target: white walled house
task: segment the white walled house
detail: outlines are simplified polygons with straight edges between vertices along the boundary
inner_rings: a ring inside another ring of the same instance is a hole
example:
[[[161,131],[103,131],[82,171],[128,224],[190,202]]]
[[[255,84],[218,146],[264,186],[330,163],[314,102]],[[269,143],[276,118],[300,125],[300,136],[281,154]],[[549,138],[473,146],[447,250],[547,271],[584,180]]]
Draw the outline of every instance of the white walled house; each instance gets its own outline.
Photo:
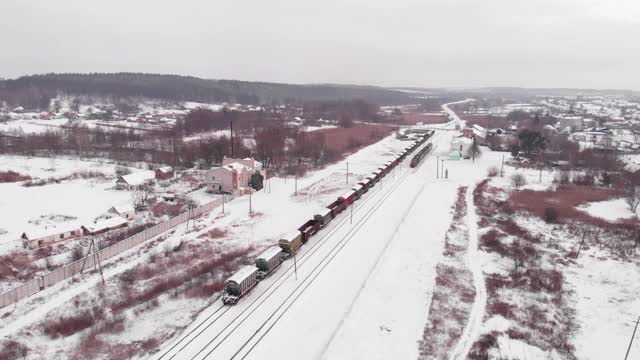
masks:
[[[252,158],[238,159],[224,157],[223,160],[223,166],[210,170],[206,176],[208,184],[208,191],[216,193],[224,192],[233,193],[237,193],[250,187],[249,182],[253,173],[258,172],[265,176],[265,172],[262,168],[262,164]]]
[[[62,241],[72,239],[82,235],[82,231],[80,226],[73,224],[64,226],[33,230],[24,232],[21,236],[24,247],[35,249]]]

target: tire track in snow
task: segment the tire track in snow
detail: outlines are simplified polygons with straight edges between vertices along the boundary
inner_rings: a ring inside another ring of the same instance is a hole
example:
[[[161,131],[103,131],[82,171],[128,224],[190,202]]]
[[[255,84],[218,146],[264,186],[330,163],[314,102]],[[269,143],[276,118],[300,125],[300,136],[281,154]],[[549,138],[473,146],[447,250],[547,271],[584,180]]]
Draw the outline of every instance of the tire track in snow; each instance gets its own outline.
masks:
[[[487,299],[485,280],[482,271],[482,264],[478,256],[478,230],[476,209],[473,200],[473,189],[471,186],[467,193],[466,200],[467,204],[469,237],[469,245],[466,258],[467,265],[473,274],[474,284],[476,294],[474,303],[472,307],[468,322],[461,337],[452,353],[451,359],[466,359],[473,344],[478,337],[482,326]]]
[[[359,288],[355,296],[336,327],[331,334],[331,335],[323,347],[320,354],[315,359],[322,359],[326,357],[326,353],[337,334],[344,324],[345,320],[349,316],[353,309],[362,292],[365,288],[371,277],[389,246],[396,237],[396,235],[399,229],[405,222],[408,215],[413,208],[418,199],[422,194],[428,183],[426,181],[422,186],[418,194],[415,196],[410,204],[403,213],[400,221],[397,223],[392,236],[387,241],[385,245],[376,258],[376,260],[368,272],[365,280]]]

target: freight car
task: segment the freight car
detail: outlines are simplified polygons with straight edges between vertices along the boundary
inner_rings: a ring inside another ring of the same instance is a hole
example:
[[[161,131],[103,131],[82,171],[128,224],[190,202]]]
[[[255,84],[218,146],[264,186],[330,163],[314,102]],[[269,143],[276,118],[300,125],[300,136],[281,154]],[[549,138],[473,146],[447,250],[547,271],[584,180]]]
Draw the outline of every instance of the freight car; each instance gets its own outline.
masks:
[[[356,199],[359,199],[365,191],[365,189],[363,185],[359,183],[351,189],[355,192],[355,195]]]
[[[417,167],[417,166],[426,156],[431,149],[432,148],[432,144],[428,144],[418,152],[412,159],[410,163],[410,167],[413,168]]]
[[[282,249],[277,246],[272,246],[266,250],[255,259],[255,265],[258,270],[257,277],[259,281],[263,279],[282,263]]]
[[[224,285],[223,304],[228,305],[234,305],[243,296],[255,286],[259,280],[267,276],[277,268],[286,257],[294,253],[315,234],[348,206],[358,199],[393,168],[426,142],[435,132],[431,131],[409,146],[400,153],[396,155],[394,160],[386,162],[378,171],[374,171],[345,194],[339,197],[325,209],[306,222],[297,230],[284,236],[279,240],[278,245],[268,249],[255,259],[256,266],[248,266],[243,268],[226,281]],[[432,144],[428,144],[413,157],[410,163],[411,167],[416,167],[431,149]]]
[[[320,222],[314,218],[309,220],[303,224],[303,225],[298,228],[298,231],[300,231],[302,235],[302,242],[305,243],[309,240],[309,238],[317,232],[321,227]]]
[[[327,223],[331,221],[333,217],[332,210],[328,208],[326,208],[319,213],[314,215],[314,220],[315,220],[319,223],[320,227],[324,227]]]
[[[257,277],[258,269],[254,266],[246,266],[242,268],[231,277],[224,282],[224,292],[222,300],[225,305],[233,305],[237,303],[239,299],[243,296],[257,284]]]
[[[280,239],[278,244],[283,251],[288,256],[294,253],[299,249],[302,244],[302,233],[297,230],[284,236]]]

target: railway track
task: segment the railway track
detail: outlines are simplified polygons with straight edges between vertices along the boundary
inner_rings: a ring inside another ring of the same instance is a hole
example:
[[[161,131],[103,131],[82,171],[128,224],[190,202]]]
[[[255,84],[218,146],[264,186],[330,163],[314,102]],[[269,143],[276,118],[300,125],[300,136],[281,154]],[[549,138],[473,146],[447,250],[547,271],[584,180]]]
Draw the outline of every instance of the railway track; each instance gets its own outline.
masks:
[[[408,169],[402,173],[394,183],[392,189],[381,197],[369,196],[363,196],[362,200],[352,205],[359,209],[373,204],[358,220],[354,220],[355,224],[347,233],[311,271],[276,310],[276,312],[290,299],[295,295],[294,302],[313,281],[375,212],[378,206],[389,198],[392,194],[410,174],[415,174],[422,164],[416,168]],[[240,312],[228,321],[226,325],[201,348],[192,358],[196,358],[209,348],[216,340],[221,339],[204,355],[203,359],[210,355],[220,346],[265,302],[294,274],[293,264],[279,276]],[[172,359],[180,355],[182,351],[233,308],[222,305],[203,320],[194,328],[184,335],[168,349],[163,352],[157,359]],[[342,230],[349,220],[349,216],[344,216],[337,222],[333,222],[328,232],[317,241],[297,259],[298,266],[302,266],[334,236],[338,231]],[[234,359],[259,332],[274,315],[275,311],[238,350],[234,356]],[[251,351],[270,330],[282,316],[284,311],[267,329],[253,345],[242,358],[246,357]],[[379,192],[383,189],[386,182],[381,179],[379,188]],[[296,291],[304,285],[302,289],[296,296]],[[391,180],[391,177],[387,176],[387,181]],[[231,331],[226,331],[232,326]],[[392,177],[395,181],[395,173]],[[406,159],[403,164],[410,160]]]
[[[388,199],[407,177],[414,172],[407,169],[392,186],[393,188],[375,201],[375,203],[338,242],[320,261],[310,272],[283,301],[281,301],[276,309],[240,347],[231,358],[237,358],[245,347],[258,335],[261,336],[251,345],[250,349],[241,357],[244,359],[266,335],[287,311],[288,307],[284,309],[266,329],[264,332],[260,333],[274,316],[280,311],[287,302],[294,303],[314,281],[331,262],[366,223],[376,211],[379,205]],[[228,326],[210,340],[207,343],[192,359],[201,358],[206,358],[219,348],[230,335],[249,317],[248,316],[238,322],[235,327],[210,349],[208,349]],[[201,357],[199,357],[207,348],[209,351]],[[236,321],[239,317],[235,317],[232,321]],[[257,306],[251,313],[259,308]]]

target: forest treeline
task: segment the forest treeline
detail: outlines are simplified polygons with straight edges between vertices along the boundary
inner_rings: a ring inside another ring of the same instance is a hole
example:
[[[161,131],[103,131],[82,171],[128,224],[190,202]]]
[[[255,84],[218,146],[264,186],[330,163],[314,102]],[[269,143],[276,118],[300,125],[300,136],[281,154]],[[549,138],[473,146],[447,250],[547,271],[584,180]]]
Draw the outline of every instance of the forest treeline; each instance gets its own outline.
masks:
[[[26,76],[15,79],[0,80],[0,100],[5,102],[10,106],[21,106],[27,109],[47,109],[51,99],[60,94],[120,98],[143,97],[173,101],[190,101],[210,103],[227,102],[258,105],[263,104],[300,103],[312,101],[331,101],[361,99],[371,103],[392,105],[406,103],[411,98],[407,93],[377,87],[337,85],[305,85],[227,80],[211,80],[188,76],[135,73],[93,73],[87,74],[65,73],[63,74],[43,74]]]

